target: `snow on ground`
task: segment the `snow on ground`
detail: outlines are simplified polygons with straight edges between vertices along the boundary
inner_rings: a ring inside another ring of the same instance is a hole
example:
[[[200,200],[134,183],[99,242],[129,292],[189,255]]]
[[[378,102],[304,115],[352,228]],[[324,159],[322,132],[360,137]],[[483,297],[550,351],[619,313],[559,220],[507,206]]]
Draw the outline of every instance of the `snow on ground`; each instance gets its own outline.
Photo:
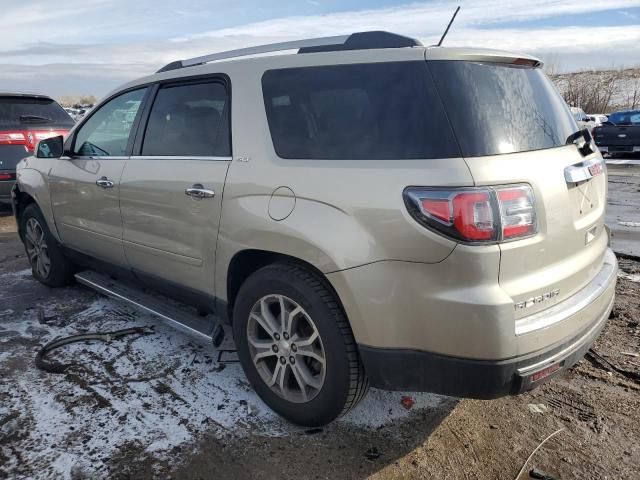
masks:
[[[9,399],[0,403],[0,473],[20,473],[25,464],[41,478],[71,478],[79,471],[88,476],[104,475],[108,459],[128,449],[170,459],[170,452],[178,446],[194,443],[204,433],[225,436],[285,436],[302,430],[277,417],[253,392],[238,363],[223,361],[234,356],[228,351],[220,362],[220,352],[165,325],[153,317],[136,311],[104,297],[92,296],[93,300],[75,305],[50,303],[40,316],[35,308],[18,315],[10,309],[0,309],[0,379],[0,399]],[[40,346],[54,338],[78,333],[115,330],[153,324],[155,333],[124,337],[107,344],[99,341],[73,344],[52,351],[48,358],[74,365],[63,374],[46,373],[36,369],[33,360]],[[340,421],[344,424],[374,429],[407,417],[410,413],[400,403],[403,393],[372,390],[360,405]],[[445,397],[426,394],[411,394],[416,403],[411,411],[437,407]],[[13,275],[12,282],[34,282],[30,277],[19,272]],[[222,348],[233,349],[233,344],[226,340]]]

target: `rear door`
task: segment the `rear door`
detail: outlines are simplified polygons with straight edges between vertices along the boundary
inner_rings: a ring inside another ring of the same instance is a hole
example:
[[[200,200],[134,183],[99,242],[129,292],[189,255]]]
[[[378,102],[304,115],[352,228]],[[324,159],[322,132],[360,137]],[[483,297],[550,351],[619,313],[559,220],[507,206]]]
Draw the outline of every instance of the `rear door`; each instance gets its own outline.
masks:
[[[127,260],[136,273],[167,284],[179,285],[192,291],[213,294],[215,252],[225,178],[231,158],[228,83],[224,78],[212,78],[205,81],[167,84],[160,85],[145,125],[141,125],[140,132],[136,140],[136,154],[128,161],[121,180],[120,200],[124,229],[124,247]]]
[[[430,66],[466,162],[476,185],[529,184],[533,190],[538,233],[530,238],[501,242],[499,283],[517,305],[524,302],[525,308],[516,309],[516,317],[528,315],[544,309],[570,296],[587,284],[601,268],[607,245],[607,235],[604,228],[607,182],[604,165],[595,145],[590,146],[593,153],[583,154],[569,138],[578,128],[563,100],[539,68],[501,63],[458,61],[430,61]]]
[[[74,138],[70,140],[72,155],[57,159],[50,174],[49,183],[55,221],[63,242],[74,249],[104,261],[121,266],[126,266],[122,241],[122,222],[119,203],[119,191],[120,179],[132,145],[132,132],[141,112],[141,106],[149,88],[145,87],[129,91],[113,98],[96,110],[74,133]]]

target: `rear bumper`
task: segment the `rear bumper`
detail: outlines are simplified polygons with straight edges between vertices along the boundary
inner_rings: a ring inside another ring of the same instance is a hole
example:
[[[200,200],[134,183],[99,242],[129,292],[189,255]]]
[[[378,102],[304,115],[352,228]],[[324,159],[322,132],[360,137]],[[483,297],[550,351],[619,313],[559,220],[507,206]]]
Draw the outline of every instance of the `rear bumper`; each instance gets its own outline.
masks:
[[[587,331],[543,353],[530,357],[491,361],[450,357],[428,352],[384,349],[360,346],[360,354],[372,387],[388,390],[425,391],[452,396],[484,399],[490,399],[512,394],[517,394],[536,387],[553,376],[577,363],[586,353],[604,327],[613,305],[613,299]],[[536,380],[536,374],[541,374],[552,368],[554,372]]]
[[[602,145],[598,145],[598,149],[599,149],[601,153],[640,153],[640,145],[612,145],[608,146]]]
[[[582,326],[570,335],[548,346],[526,354],[496,359],[473,359],[412,349],[383,348],[359,345],[360,354],[372,387],[390,390],[425,391],[455,396],[488,399],[522,392],[535,387],[549,378],[577,363],[591,346],[605,325],[614,303],[617,263],[614,254],[608,250],[602,269],[585,288],[560,304],[518,322],[523,330],[519,335],[543,337],[545,331],[578,321]],[[478,337],[477,342],[488,341]]]

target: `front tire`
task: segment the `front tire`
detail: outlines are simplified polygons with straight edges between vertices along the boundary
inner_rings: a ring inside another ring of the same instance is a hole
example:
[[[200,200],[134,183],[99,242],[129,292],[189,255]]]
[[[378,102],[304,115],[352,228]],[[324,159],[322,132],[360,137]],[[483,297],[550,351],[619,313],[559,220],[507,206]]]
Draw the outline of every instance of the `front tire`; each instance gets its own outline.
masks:
[[[306,426],[322,426],[347,413],[363,398],[368,389],[368,381],[358,355],[357,347],[347,320],[335,296],[323,278],[301,266],[290,264],[273,264],[260,269],[248,278],[242,286],[236,299],[233,318],[233,331],[240,361],[249,381],[262,400],[281,416],[294,423]]]
[[[64,255],[56,240],[51,233],[43,216],[37,205],[32,203],[26,207],[20,219],[23,241],[32,272],[33,277],[45,285],[56,287],[67,285],[73,281],[73,267],[71,263]]]

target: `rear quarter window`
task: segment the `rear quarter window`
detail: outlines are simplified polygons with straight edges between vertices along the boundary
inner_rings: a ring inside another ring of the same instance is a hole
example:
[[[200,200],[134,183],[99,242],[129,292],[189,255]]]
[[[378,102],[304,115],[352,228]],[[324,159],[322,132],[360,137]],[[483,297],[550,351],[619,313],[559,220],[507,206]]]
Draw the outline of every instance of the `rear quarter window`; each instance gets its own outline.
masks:
[[[270,70],[264,73],[262,83],[265,106],[270,131],[277,156],[288,159],[355,159],[422,159],[459,157],[460,153],[425,61],[323,66]]]

